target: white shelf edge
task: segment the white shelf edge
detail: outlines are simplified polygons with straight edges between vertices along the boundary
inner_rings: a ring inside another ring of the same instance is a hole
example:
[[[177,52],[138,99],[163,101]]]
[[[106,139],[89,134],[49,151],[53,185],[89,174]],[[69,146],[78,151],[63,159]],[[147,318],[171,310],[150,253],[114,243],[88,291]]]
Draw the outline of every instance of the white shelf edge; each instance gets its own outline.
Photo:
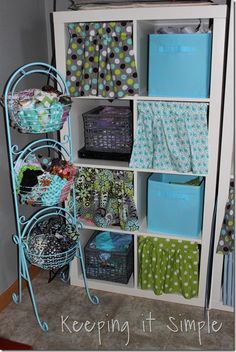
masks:
[[[180,172],[172,170],[166,170],[156,169],[146,168],[148,169],[142,168],[143,169],[135,168],[129,168],[129,170],[138,172],[153,173],[173,174],[179,175],[194,176],[198,177],[199,176],[203,177],[207,177],[207,174],[197,174],[190,172],[185,172],[187,173],[181,172]]]
[[[128,164],[128,162],[105,160],[103,161],[108,162],[107,166],[105,163],[101,164],[101,159],[98,159],[98,163],[92,161],[97,161],[95,160],[97,159],[90,159],[86,159],[85,157],[84,162],[79,161],[83,159],[75,160],[73,164],[77,167],[87,167],[96,168],[120,170],[125,170],[134,172],[147,173],[157,173],[170,174],[194,176],[199,177],[197,176],[203,177],[207,177],[207,174],[197,174],[190,172],[179,172],[171,170],[166,170],[147,168],[148,169],[142,168],[132,168],[128,166],[123,166],[124,163]],[[118,163],[115,166],[114,163]],[[91,162],[88,161],[91,160]]]
[[[156,295],[150,290],[146,290],[139,288],[132,287],[128,287],[124,284],[114,283],[113,282],[109,283],[105,281],[103,281],[88,279],[88,285],[90,289],[92,289],[109,292],[114,293],[130,295],[143,298],[164,301],[174,303],[203,307],[204,304],[199,297],[195,297],[190,299],[186,299],[182,296],[177,294],[168,294]],[[84,287],[84,282],[80,275],[76,283],[74,281],[73,285],[81,287]]]
[[[174,101],[183,102],[189,102],[210,103],[210,98],[199,98],[179,97],[168,97],[152,96],[140,95],[137,95],[133,96],[126,96],[118,99],[121,101],[124,100],[128,100],[135,101],[133,100],[140,101],[165,101],[176,102]],[[111,99],[107,97],[93,96],[80,96],[78,97],[72,97],[72,99],[77,100],[85,100],[89,99],[93,100],[111,100]]]
[[[113,165],[107,164],[108,165],[103,164],[99,164],[91,162],[88,162],[89,159],[84,159],[87,161],[85,162],[79,162],[78,160],[73,163],[75,167],[87,167],[94,168],[105,169],[118,170],[122,170],[133,171],[133,169],[132,169],[127,166],[123,166],[118,164],[116,165],[114,165],[114,161],[113,160]],[[125,162],[119,162],[122,163],[127,163]],[[107,160],[105,162],[109,161],[111,160]],[[96,159],[92,159],[90,160],[94,160]],[[117,163],[119,163],[118,161]]]
[[[117,288],[121,288],[122,290],[131,289],[133,290],[134,288],[134,274],[132,274],[127,284],[109,281],[96,279],[87,278],[89,287],[92,288],[92,287],[98,289],[103,290],[108,289],[106,290],[110,291],[111,287]],[[84,282],[83,279],[82,274],[79,274],[78,280],[82,286]]]
[[[210,103],[210,98],[196,98],[178,97],[171,97],[149,96],[137,96],[136,95],[135,100],[140,101],[138,100],[147,101],[168,101],[173,102],[177,101],[180,102],[201,102]]]
[[[130,234],[134,235],[138,233],[138,231],[128,231],[122,230],[119,226],[101,227],[97,227],[96,225],[92,225],[84,223],[79,219],[78,219],[82,224],[82,230],[85,229],[89,229],[97,231],[105,231],[121,233],[126,234]]]
[[[146,227],[146,218],[145,218],[142,223],[139,230],[135,231],[127,231],[120,229],[121,228],[117,226],[103,227],[98,227],[94,225],[86,224],[82,222],[82,230],[84,229],[88,229],[96,231],[106,231],[126,234],[130,234],[136,236],[144,236],[157,237],[162,238],[179,240],[197,243],[201,245],[202,241],[201,238],[193,238],[184,236],[169,234],[147,232]]]

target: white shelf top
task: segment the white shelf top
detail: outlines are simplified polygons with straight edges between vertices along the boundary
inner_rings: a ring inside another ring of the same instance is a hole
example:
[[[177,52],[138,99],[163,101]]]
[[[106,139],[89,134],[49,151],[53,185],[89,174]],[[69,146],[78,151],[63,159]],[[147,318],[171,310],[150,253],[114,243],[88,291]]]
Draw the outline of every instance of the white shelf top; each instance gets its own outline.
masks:
[[[185,102],[189,102],[210,103],[210,98],[199,98],[179,97],[166,97],[152,96],[140,95],[136,95],[134,96],[126,96],[122,98],[119,98],[120,101],[124,100],[139,101],[156,101]],[[110,100],[110,98],[98,96],[80,96],[78,97],[73,97],[74,100],[88,100],[86,99],[93,100]]]
[[[78,158],[78,159],[74,161],[74,165],[77,167],[84,167],[99,168],[106,169],[119,170],[123,170],[134,171],[128,167],[128,162],[111,160],[95,159]]]
[[[74,165],[77,167],[85,167],[98,168],[116,170],[123,170],[130,171],[135,172],[133,171],[144,173],[157,173],[183,175],[195,176],[198,177],[198,176],[207,177],[207,175],[205,174],[195,174],[191,172],[187,173],[179,172],[171,170],[164,170],[148,168],[147,169],[143,168],[131,168],[128,166],[129,162],[111,160],[93,159],[79,158],[74,161]]]
[[[140,229],[137,231],[128,231],[122,230],[119,226],[99,227],[93,224],[86,223],[82,221],[83,226],[82,229],[90,229],[96,231],[103,231],[116,232],[122,234],[131,234],[137,236],[147,236],[163,238],[170,239],[181,240],[185,240],[187,241],[196,243],[201,244],[202,240],[200,235],[199,238],[193,238],[184,236],[162,233],[156,233],[148,232],[147,230],[146,221],[146,217],[145,217],[141,224]]]
[[[208,18],[226,18],[227,5],[220,5],[212,6],[212,4],[197,4],[194,1],[194,4],[184,4],[180,7],[177,3],[172,6],[168,3],[161,6],[156,6],[153,4],[150,6],[137,7],[133,8],[128,6],[108,9],[100,8],[88,9],[80,11],[58,11],[53,13],[54,19],[54,23],[60,22],[63,23],[67,23],[79,21],[103,21],[133,20],[153,20],[176,19]]]

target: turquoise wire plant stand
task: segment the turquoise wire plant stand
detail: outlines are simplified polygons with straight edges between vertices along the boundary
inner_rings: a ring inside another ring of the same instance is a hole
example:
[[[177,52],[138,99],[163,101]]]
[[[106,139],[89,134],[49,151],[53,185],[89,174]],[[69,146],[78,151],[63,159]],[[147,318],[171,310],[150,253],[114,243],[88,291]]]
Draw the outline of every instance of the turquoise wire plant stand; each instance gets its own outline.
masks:
[[[91,295],[87,281],[83,253],[79,235],[79,230],[81,227],[76,218],[75,191],[73,182],[69,185],[71,192],[71,199],[68,206],[64,206],[64,198],[56,197],[51,204],[44,201],[39,201],[37,205],[44,206],[28,219],[19,213],[19,202],[18,195],[20,190],[17,172],[19,164],[19,162],[24,162],[29,155],[37,153],[50,148],[53,153],[59,154],[62,159],[72,163],[72,143],[71,136],[70,111],[69,107],[55,111],[50,113],[54,116],[47,115],[50,121],[48,126],[44,124],[40,131],[38,124],[32,118],[36,119],[35,111],[24,117],[24,129],[19,123],[19,111],[14,109],[14,98],[17,93],[16,89],[19,83],[26,77],[32,74],[42,74],[47,76],[57,83],[58,88],[63,95],[69,95],[65,80],[55,68],[45,63],[35,62],[21,67],[14,72],[7,83],[4,93],[4,98],[5,114],[9,156],[14,205],[16,220],[16,234],[13,235],[13,241],[18,247],[18,294],[13,293],[12,297],[14,302],[18,304],[22,302],[22,281],[24,280],[28,283],[28,287],[36,319],[40,327],[44,331],[48,331],[48,324],[40,319],[28,267],[29,263],[47,270],[64,268],[66,265],[70,266],[71,261],[76,257],[80,259],[85,289],[89,299],[94,304],[98,304],[99,300],[97,296]],[[29,240],[33,230],[38,224],[52,216],[61,218],[72,227],[77,235],[75,240],[70,247],[60,253],[50,254],[46,254],[34,253],[29,245]],[[12,121],[15,128],[16,124],[21,132],[30,133],[41,133],[57,131],[66,123],[68,132],[60,142],[53,139],[43,138],[31,143],[21,150],[18,145],[12,144],[12,140],[10,128]],[[62,281],[68,281],[68,273],[61,271],[61,277]],[[28,115],[30,128],[27,128],[26,119]],[[14,114],[18,117],[14,121]],[[55,126],[51,123],[56,121]]]

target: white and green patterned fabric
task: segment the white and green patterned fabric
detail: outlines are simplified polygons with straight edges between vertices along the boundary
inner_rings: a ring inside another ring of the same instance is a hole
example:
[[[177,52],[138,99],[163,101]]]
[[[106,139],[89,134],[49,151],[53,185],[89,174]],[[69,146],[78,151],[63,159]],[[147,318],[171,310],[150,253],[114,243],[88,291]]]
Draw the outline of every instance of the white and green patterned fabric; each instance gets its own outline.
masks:
[[[152,289],[156,295],[160,295],[164,293],[177,293],[181,294],[188,299],[198,295],[198,282],[199,252],[199,248],[197,243],[186,241],[165,239],[154,237],[148,237],[140,236],[138,253],[139,257],[139,284],[142,289]]]
[[[133,24],[129,21],[123,21],[119,22],[101,22],[79,23],[72,23],[68,24],[68,29],[70,36],[70,40],[67,55],[67,85],[72,96],[100,96],[110,98],[121,98],[125,96],[138,94],[139,88],[133,46]]]
[[[172,170],[180,172],[192,172],[196,174],[206,174],[208,171],[208,141],[207,118],[207,103],[195,103],[163,102],[138,102],[138,120],[137,127],[132,154],[129,167],[134,168],[154,168],[162,170]]]

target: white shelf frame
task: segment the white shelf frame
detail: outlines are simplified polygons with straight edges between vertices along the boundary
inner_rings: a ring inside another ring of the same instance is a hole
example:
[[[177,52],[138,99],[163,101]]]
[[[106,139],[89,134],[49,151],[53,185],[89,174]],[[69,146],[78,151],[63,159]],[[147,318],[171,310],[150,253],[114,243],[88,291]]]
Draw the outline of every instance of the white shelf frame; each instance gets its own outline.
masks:
[[[140,46],[139,21],[149,21],[156,22],[166,20],[213,19],[213,39],[211,72],[210,97],[206,99],[172,98],[138,96],[123,98],[121,101],[133,100],[134,106],[134,130],[135,130],[137,119],[137,101],[141,100],[154,101],[162,100],[175,101],[205,102],[209,104],[209,170],[208,174],[205,178],[205,189],[203,222],[202,237],[195,242],[201,243],[200,275],[199,280],[199,292],[198,297],[188,300],[178,295],[167,295],[157,296],[152,292],[140,289],[137,285],[137,273],[138,269],[137,256],[137,236],[141,234],[140,232],[134,232],[134,243],[136,251],[134,262],[135,269],[134,274],[134,287],[124,287],[124,285],[114,285],[111,283],[99,282],[96,280],[89,280],[90,287],[104,290],[112,292],[124,293],[137,296],[179,303],[190,304],[203,307],[205,302],[205,296],[207,272],[207,266],[209,251],[211,227],[211,220],[213,215],[216,185],[216,179],[218,163],[219,138],[220,132],[223,68],[226,15],[227,5],[217,5],[177,6],[163,6],[153,7],[110,9],[57,12],[53,14],[54,18],[54,26],[57,68],[65,77],[66,73],[66,66],[65,61],[67,49],[67,36],[65,27],[67,23],[76,22],[114,21],[129,20],[133,21],[134,35],[134,49],[136,61],[139,55]],[[151,170],[129,169],[127,164],[116,162],[112,167],[111,162],[105,163],[97,161],[93,163],[87,160],[85,161],[79,160],[78,166],[97,167],[115,169],[129,170],[134,172],[134,183],[135,199],[137,203],[139,196],[138,194],[137,183],[141,174],[156,172],[158,170]],[[71,277],[71,281],[72,285],[82,286],[82,281],[78,269],[76,261],[72,262]],[[96,99],[103,99],[99,97],[80,97],[75,99],[80,102],[90,100],[96,103]],[[97,227],[85,225],[86,230],[82,230],[82,238],[84,232],[91,231]],[[61,132],[62,136],[68,132],[64,128]],[[137,61],[137,66],[139,70],[139,62]],[[75,157],[75,163],[79,159]],[[124,232],[116,229],[116,232]],[[169,237],[164,235],[164,237],[173,238],[177,237]],[[142,220],[145,221],[143,213]],[[143,74],[138,72],[139,76]],[[143,235],[149,235],[147,232]]]
[[[212,280],[209,307],[210,308],[233,312],[235,308],[223,304],[222,299],[222,290],[221,283],[223,272],[223,265],[224,255],[216,253],[222,225],[225,213],[225,206],[228,200],[229,184],[231,176],[231,166],[234,141],[234,125],[235,121],[234,110],[234,98],[235,100],[234,92],[234,47],[233,43],[234,39],[234,29],[235,17],[233,5],[233,0],[231,4],[228,50],[228,56],[227,61],[225,95],[223,121],[222,133],[221,154],[220,160],[219,183],[216,218],[214,252],[213,257]]]

